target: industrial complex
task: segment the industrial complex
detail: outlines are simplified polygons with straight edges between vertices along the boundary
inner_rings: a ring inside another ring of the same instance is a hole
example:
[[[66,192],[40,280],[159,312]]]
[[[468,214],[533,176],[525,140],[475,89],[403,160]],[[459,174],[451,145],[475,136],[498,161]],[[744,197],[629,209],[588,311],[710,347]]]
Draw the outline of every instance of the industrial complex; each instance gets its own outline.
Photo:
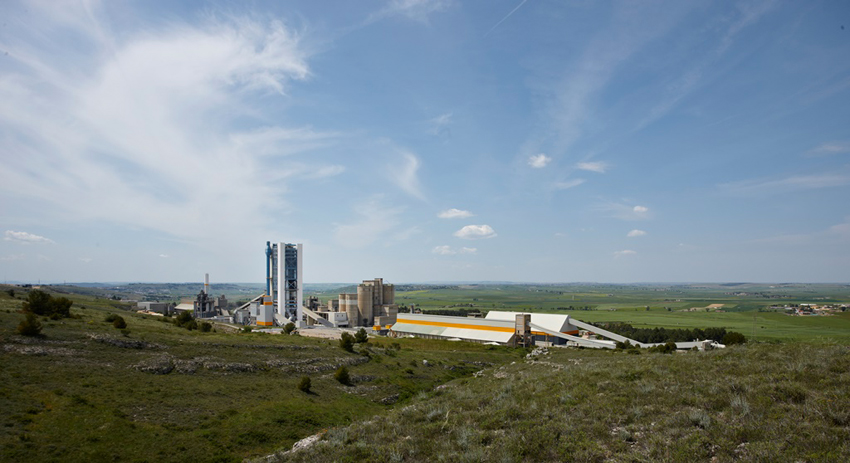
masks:
[[[491,310],[483,318],[405,313],[399,313],[399,307],[395,302],[395,285],[384,282],[382,278],[364,281],[356,287],[356,293],[343,293],[323,304],[315,295],[303,301],[303,244],[296,244],[267,242],[265,250],[265,293],[233,310],[228,310],[225,296],[214,297],[209,294],[209,274],[205,275],[204,286],[191,307],[195,317],[236,325],[251,325],[261,328],[279,328],[290,323],[302,331],[317,328],[335,329],[371,328],[372,333],[394,337],[416,337],[517,346],[528,346],[538,344],[614,349],[617,342],[628,343],[641,347],[651,347],[657,344],[639,342],[561,314],[524,313]],[[711,341],[677,342],[676,348],[683,349],[720,347]],[[145,302],[139,306],[147,311],[167,313],[174,308],[164,304]]]

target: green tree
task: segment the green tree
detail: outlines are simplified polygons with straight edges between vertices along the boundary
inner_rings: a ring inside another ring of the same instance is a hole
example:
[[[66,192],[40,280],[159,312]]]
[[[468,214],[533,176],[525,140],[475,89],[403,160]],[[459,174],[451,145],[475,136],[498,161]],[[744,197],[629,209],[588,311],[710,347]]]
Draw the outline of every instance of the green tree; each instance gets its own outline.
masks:
[[[25,319],[21,321],[17,328],[17,333],[26,336],[35,336],[39,335],[42,329],[42,325],[37,318],[33,313],[26,313]]]
[[[199,331],[204,332],[210,332],[212,329],[212,324],[208,322],[204,321],[199,324]]]
[[[299,390],[308,393],[310,392],[311,384],[311,379],[307,376],[303,376],[297,386]]]
[[[745,344],[747,341],[746,337],[742,333],[736,332],[727,332],[723,337],[721,341],[722,344],[726,345]]]
[[[334,379],[340,383],[344,385],[350,385],[351,383],[350,375],[348,370],[346,366],[341,366],[334,372]]]
[[[294,323],[290,322],[284,326],[283,330],[285,334],[291,334],[295,329],[296,328]]]
[[[354,337],[354,341],[357,343],[367,343],[368,341],[368,336],[364,328],[360,328],[356,333]]]
[[[346,332],[343,332],[340,339],[339,344],[341,348],[349,352],[353,352],[354,342],[354,337],[350,334]]]
[[[70,311],[73,301],[65,297],[61,297],[55,298],[43,291],[39,290],[34,290],[29,292],[27,299],[23,304],[23,310],[41,316],[53,316],[55,318],[70,317]]]

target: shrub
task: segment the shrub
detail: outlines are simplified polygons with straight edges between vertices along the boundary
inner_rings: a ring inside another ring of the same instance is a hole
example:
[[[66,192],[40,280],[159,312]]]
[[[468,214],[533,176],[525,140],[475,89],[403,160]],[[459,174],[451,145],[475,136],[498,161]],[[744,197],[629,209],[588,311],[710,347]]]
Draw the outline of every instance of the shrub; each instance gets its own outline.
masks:
[[[340,383],[344,385],[350,385],[351,381],[348,369],[344,366],[340,366],[335,372],[334,375],[334,379]]]
[[[29,292],[27,299],[23,304],[23,310],[32,313],[36,315],[49,316],[56,314],[60,317],[70,317],[70,308],[74,302],[69,299],[64,297],[55,298],[45,292],[38,290],[34,290]]]
[[[241,331],[244,333],[251,333],[253,328],[250,326],[244,326]]]
[[[115,328],[124,330],[127,326],[126,321],[120,316],[115,316],[115,318],[112,323]]]
[[[295,329],[295,324],[291,322],[289,322],[284,326],[283,330],[285,334],[291,334]]]
[[[178,316],[174,318],[174,323],[178,326],[190,330],[198,329],[198,325],[196,321],[191,313],[187,311],[182,311]]]
[[[129,337],[130,331],[131,330],[125,329],[121,329],[122,336]]]
[[[9,289],[5,292],[11,297],[14,298],[15,294],[14,289]]]
[[[346,332],[343,332],[340,339],[339,344],[341,348],[349,352],[353,352],[354,341],[354,337],[350,334]]]
[[[212,329],[212,324],[208,322],[205,321],[200,323],[198,327],[201,332],[210,332]]]
[[[747,342],[746,337],[742,333],[736,332],[727,332],[723,337],[721,343],[725,345],[744,344]]]
[[[114,314],[110,314],[105,317],[105,321],[109,323],[113,323],[116,319],[120,318],[118,315]]]
[[[311,384],[311,379],[307,376],[303,376],[297,386],[299,390],[308,393],[310,392]]]
[[[26,336],[35,336],[39,335],[42,329],[42,325],[41,324],[33,313],[27,313],[24,320],[21,321],[17,328],[17,333]]]
[[[357,343],[367,343],[368,341],[368,336],[364,328],[360,328],[356,333],[354,337],[354,341]]]

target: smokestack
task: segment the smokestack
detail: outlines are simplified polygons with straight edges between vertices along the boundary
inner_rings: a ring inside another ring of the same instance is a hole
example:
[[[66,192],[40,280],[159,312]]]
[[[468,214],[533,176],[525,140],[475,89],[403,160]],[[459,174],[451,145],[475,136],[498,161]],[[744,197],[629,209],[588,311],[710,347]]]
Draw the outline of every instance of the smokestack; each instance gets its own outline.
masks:
[[[205,274],[204,283],[204,294],[209,294],[209,274],[207,273]]]

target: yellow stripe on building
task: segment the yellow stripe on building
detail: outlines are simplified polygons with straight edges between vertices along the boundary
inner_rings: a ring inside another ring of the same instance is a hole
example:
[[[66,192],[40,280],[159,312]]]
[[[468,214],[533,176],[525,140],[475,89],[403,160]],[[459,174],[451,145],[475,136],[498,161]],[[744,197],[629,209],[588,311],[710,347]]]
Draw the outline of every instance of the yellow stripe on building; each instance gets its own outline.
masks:
[[[478,330],[496,331],[503,332],[508,332],[512,333],[515,332],[515,328],[509,327],[501,327],[487,326],[468,324],[452,323],[432,321],[416,320],[398,318],[397,322],[402,323],[431,326],[435,326],[453,328],[458,328]]]

